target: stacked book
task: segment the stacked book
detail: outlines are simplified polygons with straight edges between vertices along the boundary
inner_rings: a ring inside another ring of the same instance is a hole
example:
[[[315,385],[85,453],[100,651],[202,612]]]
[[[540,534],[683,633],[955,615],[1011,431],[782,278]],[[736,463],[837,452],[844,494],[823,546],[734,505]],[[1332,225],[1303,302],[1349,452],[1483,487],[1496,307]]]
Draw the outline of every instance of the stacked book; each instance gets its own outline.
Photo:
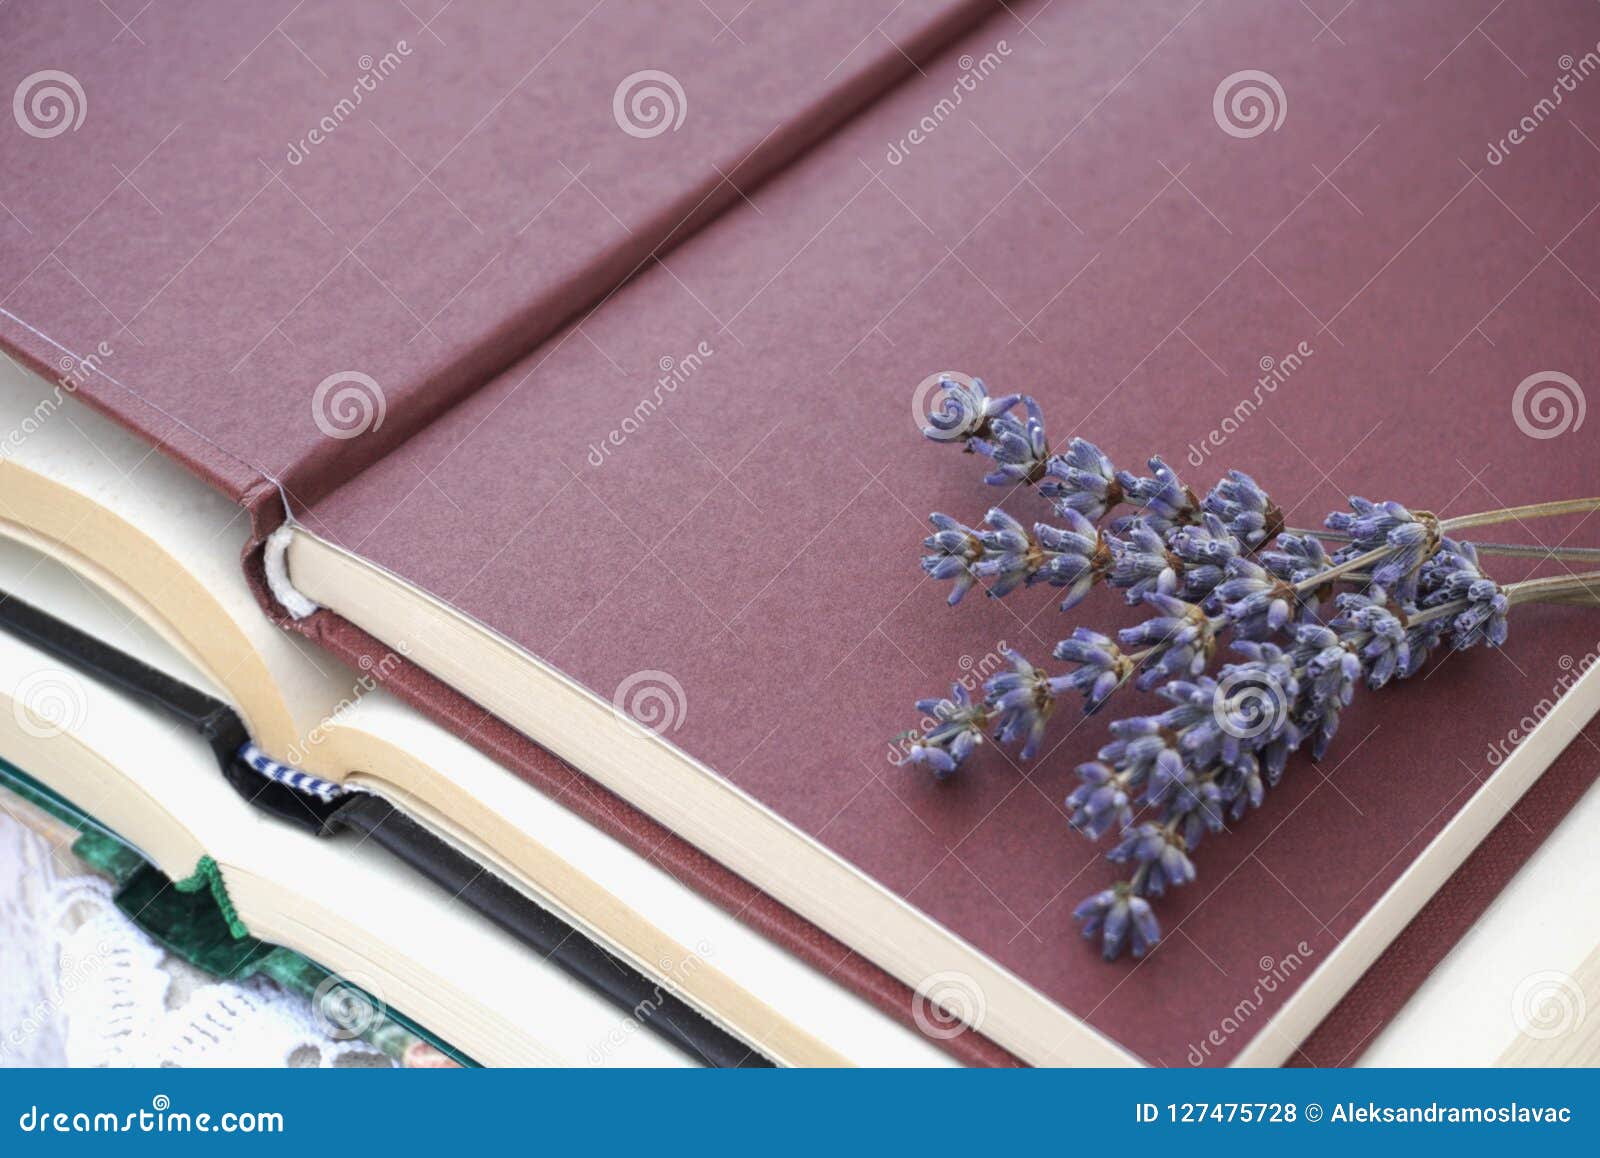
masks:
[[[1122,465],[1161,455],[1199,494],[1237,467],[1274,495],[1275,527],[1315,527],[1353,493],[1402,500],[1434,522],[1600,492],[1583,385],[1595,383],[1600,87],[1563,87],[1557,57],[1600,42],[1592,5],[1480,14],[1356,5],[1324,20],[1302,5],[845,0],[732,5],[634,0],[546,4],[164,3],[123,22],[94,0],[0,14],[13,109],[0,156],[0,782],[113,850],[97,853],[158,939],[223,976],[272,968],[293,988],[360,995],[404,1036],[464,1063],[717,1066],[1343,1064],[1360,1058],[1551,833],[1600,771],[1594,598],[1520,608],[1499,648],[1437,653],[1415,677],[1352,702],[1320,763],[1301,752],[1266,798],[1207,837],[1200,879],[1159,899],[1160,941],[1108,962],[1079,904],[1125,875],[1073,829],[1076,774],[1108,741],[1103,721],[1062,710],[1031,760],[990,742],[954,776],[931,775],[915,702],[969,694],[1072,632],[1050,582],[949,609],[940,568],[918,569],[930,509],[970,524],[1036,500],[1026,469],[993,486],[938,434],[969,373],[1042,404],[1059,452],[1081,435]],[[1593,505],[1512,523],[1495,580],[1572,576]],[[1102,589],[1072,613],[1124,628],[1141,614]],[[1561,112],[1527,118],[1551,84]]]

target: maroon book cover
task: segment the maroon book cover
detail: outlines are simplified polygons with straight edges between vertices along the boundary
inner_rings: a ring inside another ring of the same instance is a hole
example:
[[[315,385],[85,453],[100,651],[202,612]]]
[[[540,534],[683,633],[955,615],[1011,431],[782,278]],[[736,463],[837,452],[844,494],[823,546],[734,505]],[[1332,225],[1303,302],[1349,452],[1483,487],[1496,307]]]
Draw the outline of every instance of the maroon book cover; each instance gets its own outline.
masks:
[[[975,523],[995,501],[1027,521],[1049,515],[1036,497],[983,486],[978,462],[921,438],[918,383],[950,367],[1041,400],[1055,445],[1082,434],[1130,470],[1160,453],[1199,491],[1232,466],[1251,472],[1297,525],[1312,526],[1353,492],[1450,515],[1594,492],[1597,445],[1581,390],[1595,379],[1600,90],[1583,84],[1600,32],[1593,6],[1510,3],[1491,13],[1216,3],[1127,6],[1108,3],[1016,5],[985,20],[982,5],[775,5],[719,21],[662,6],[443,14],[426,26],[385,8],[356,36],[346,9],[243,15],[229,29],[177,9],[108,29],[92,65],[60,70],[60,47],[101,17],[64,5],[51,28],[5,11],[7,75],[58,87],[77,126],[47,120],[20,93],[0,193],[8,209],[0,335],[37,369],[109,345],[83,392],[274,524],[280,483],[305,526],[446,600],[606,698],[641,669],[670,673],[689,709],[671,741],[1148,1063],[1231,1061],[1310,971],[1275,986],[1254,1026],[1214,1037],[1271,961],[1323,962],[1477,789],[1523,717],[1595,643],[1593,611],[1576,607],[1519,610],[1506,648],[1442,657],[1422,677],[1356,700],[1321,765],[1300,759],[1262,808],[1201,850],[1199,881],[1162,902],[1167,938],[1143,961],[1107,964],[1077,935],[1073,905],[1114,878],[1099,849],[1070,831],[1061,801],[1104,738],[1102,719],[1059,721],[1045,756],[1022,764],[989,750],[945,784],[890,757],[914,703],[1012,648],[1041,663],[1074,624],[1123,625],[1135,617],[1104,590],[1066,617],[1049,588],[950,607],[916,564],[930,509]],[[903,1017],[909,990],[414,668],[397,687],[466,736]],[[1346,1061],[1416,985],[1596,772],[1581,740],[1550,771],[1296,1056],[1319,1065]],[[348,87],[330,65],[385,37],[411,44],[346,124],[306,135]],[[372,642],[324,611],[302,626],[352,659]],[[676,127],[635,114],[622,80],[651,70],[662,112]],[[1533,544],[1589,543],[1577,518],[1517,529]],[[1564,409],[1528,405],[1530,383],[1567,389]],[[970,1033],[952,1045],[970,1060],[1007,1060]]]

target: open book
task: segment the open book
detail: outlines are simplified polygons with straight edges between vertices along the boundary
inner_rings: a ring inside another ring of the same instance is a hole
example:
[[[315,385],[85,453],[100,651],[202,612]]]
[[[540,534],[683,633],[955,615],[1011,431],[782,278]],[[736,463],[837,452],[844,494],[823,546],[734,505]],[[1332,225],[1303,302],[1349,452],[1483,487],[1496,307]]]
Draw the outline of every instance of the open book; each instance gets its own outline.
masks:
[[[360,988],[376,1012],[391,1006],[419,1022],[474,1060],[496,1065],[683,1065],[688,1059],[648,1034],[631,1031],[628,1018],[450,896],[409,882],[407,871],[373,845],[316,839],[258,814],[221,779],[207,744],[110,690],[65,671],[49,657],[0,634],[0,750],[74,807],[106,824],[175,882],[206,874],[201,861],[215,865],[216,881],[203,881],[254,936],[295,949],[337,973],[341,986]],[[0,573],[8,590],[26,575],[67,594],[74,616],[115,634],[148,661],[184,673],[188,666],[157,639],[98,603],[69,579],[13,547],[0,545]]]
[[[1598,220],[1572,181],[1596,156],[1575,128],[1550,123],[1503,163],[1481,155],[1529,105],[1523,70],[1435,12],[1355,7],[1338,18],[1340,53],[1310,35],[1303,10],[1105,3],[905,6],[895,57],[918,68],[894,76],[880,54],[838,69],[819,42],[852,19],[828,8],[797,29],[775,14],[707,72],[666,16],[644,12],[664,95],[685,98],[681,128],[633,131],[593,80],[550,127],[529,105],[540,65],[474,126],[480,99],[437,58],[386,78],[373,119],[410,128],[452,164],[398,210],[434,227],[389,239],[383,205],[320,216],[322,181],[354,188],[383,165],[343,134],[293,172],[264,174],[234,222],[187,186],[156,191],[175,253],[146,278],[128,228],[96,233],[134,308],[125,324],[46,258],[73,215],[44,192],[87,182],[92,116],[9,202],[44,221],[0,316],[0,335],[17,356],[179,459],[233,503],[255,598],[187,634],[195,647],[263,612],[341,657],[432,719],[967,1061],[1052,1063],[1341,1061],[1393,1012],[1526,851],[1460,868],[1532,784],[1570,801],[1593,770],[1555,760],[1600,706],[1592,607],[1520,610],[1505,648],[1447,657],[1426,676],[1359,700],[1322,765],[1303,760],[1260,810],[1208,845],[1203,880],[1166,901],[1167,938],[1143,961],[1107,964],[1078,934],[1073,906],[1113,879],[1097,848],[1070,832],[1062,800],[1105,737],[1098,721],[1059,723],[1049,758],[1021,765],[996,756],[937,784],[894,747],[918,700],[994,673],[1013,650],[1041,661],[1074,624],[1043,589],[951,608],[915,563],[931,509],[977,524],[985,506],[1034,501],[981,485],[973,461],[921,436],[933,375],[950,366],[1040,399],[1058,443],[1082,434],[1129,467],[1162,453],[1199,492],[1233,466],[1249,471],[1301,527],[1360,492],[1449,516],[1596,492],[1596,436],[1580,386],[1599,377],[1581,249]],[[286,680],[265,670],[228,677],[267,748],[316,774],[389,792],[487,862],[532,879],[525,833],[482,785],[446,766],[367,758],[368,744],[272,704]],[[550,244],[554,263],[525,247],[497,153],[520,126],[556,137],[557,206],[611,216]],[[293,114],[220,98],[215,78],[179,68],[162,91],[219,109],[215,121],[169,145],[175,170],[228,169]],[[1528,62],[1600,40],[1600,17],[1585,9],[1505,32]],[[1447,917],[1406,943],[1408,967],[1341,1015],[1338,1003],[1432,898],[1451,895]],[[152,577],[129,585],[178,624],[219,574],[185,589]],[[20,519],[66,522],[60,493],[7,479]],[[296,108],[296,63],[251,55],[253,81]],[[1515,530],[1533,548],[1592,542],[1575,517]],[[582,19],[576,28],[621,82],[638,57]],[[86,533],[73,550],[123,580],[125,551]],[[788,34],[775,86],[734,74]],[[108,65],[93,78],[110,94],[155,82]],[[320,232],[374,245],[354,264]],[[1120,625],[1128,614],[1098,592],[1094,612]],[[753,151],[761,171],[712,180]],[[1567,98],[1576,117],[1600,100],[1586,87]],[[304,230],[305,254],[264,238]]]
[[[378,688],[384,670],[345,669],[271,626],[252,601],[235,561],[245,530],[226,504],[101,417],[68,400],[64,420],[43,429],[0,468],[0,588],[236,707],[259,743],[305,770],[378,793],[606,946],[769,1056],[793,1064],[922,1064],[941,1060],[935,1050],[700,899],[672,879],[512,777]],[[0,752],[42,776],[77,805],[135,839],[165,871],[213,855],[227,876],[251,874],[236,890],[245,898],[282,887],[341,892],[340,855],[350,842],[302,840],[316,851],[291,880],[265,869],[259,857],[239,867],[219,850],[234,847],[236,825],[299,845],[303,837],[251,812],[220,779],[214,755],[199,738],[178,736],[151,749],[140,727],[157,737],[174,730],[7,636],[6,691],[19,696],[18,719],[27,715],[29,690],[47,708],[65,695],[71,716],[101,720],[99,774],[52,735],[9,737]],[[251,933],[275,941],[285,916],[337,944],[341,927],[283,895],[268,892],[261,920],[240,900]],[[0,404],[9,422],[33,413],[52,388],[25,375],[0,371]],[[137,779],[146,760],[160,766],[164,780],[129,797],[83,792],[109,769]],[[595,1018],[596,997],[565,1005],[598,1042],[627,1017]],[[385,865],[388,894],[404,913],[427,885],[396,886],[403,869]],[[446,937],[428,909],[413,926],[420,936]],[[482,1057],[463,1041],[457,1044],[481,1061],[532,1057],[498,1052]],[[109,705],[94,712],[74,706],[91,693]],[[180,827],[221,810],[225,816],[201,823],[198,835]],[[60,764],[90,779],[58,782]],[[492,1000],[499,987],[485,973],[481,996]],[[151,809],[178,819],[149,820]]]

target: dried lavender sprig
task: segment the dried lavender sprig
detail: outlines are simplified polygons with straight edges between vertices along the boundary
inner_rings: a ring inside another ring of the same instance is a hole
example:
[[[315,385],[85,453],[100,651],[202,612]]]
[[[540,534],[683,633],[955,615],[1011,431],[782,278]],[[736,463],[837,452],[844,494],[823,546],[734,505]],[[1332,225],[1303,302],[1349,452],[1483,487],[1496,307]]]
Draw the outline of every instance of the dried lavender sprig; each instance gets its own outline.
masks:
[[[1087,933],[1103,936],[1103,948],[1114,954],[1126,946],[1142,953],[1159,935],[1153,912],[1139,913],[1139,934],[1132,935],[1133,899],[1192,879],[1192,869],[1172,873],[1161,867],[1164,860],[1176,862],[1175,847],[1191,848],[1224,807],[1236,816],[1260,801],[1263,752],[1278,775],[1287,756],[1308,735],[1319,756],[1336,732],[1339,712],[1348,704],[1355,680],[1366,674],[1370,685],[1381,686],[1398,671],[1416,671],[1408,655],[1411,639],[1420,633],[1424,652],[1430,642],[1423,623],[1409,632],[1373,599],[1358,603],[1343,598],[1340,631],[1309,624],[1298,632],[1290,683],[1305,675],[1308,694],[1295,702],[1293,717],[1267,731],[1264,743],[1247,753],[1231,740],[1222,745],[1228,763],[1192,774],[1180,760],[1184,780],[1174,798],[1187,803],[1160,826],[1132,830],[1113,851],[1118,862],[1136,863],[1134,875],[1124,884],[1089,899],[1080,907]],[[1106,651],[1092,681],[1081,678],[1088,666],[1068,677],[1052,677],[1018,658],[1016,671],[992,681],[989,698],[998,701],[1001,739],[1026,738],[1025,757],[1037,751],[1057,695],[1070,689],[1099,688],[1091,697],[1098,703],[1126,681],[1132,662],[1128,656]],[[1069,798],[1076,826],[1097,837],[1113,821],[1125,825],[1129,783],[1101,762],[1085,768],[1083,786]],[[1433,582],[1438,591],[1466,590],[1448,605],[1458,618],[1479,603],[1510,605],[1494,585],[1459,566],[1447,578]],[[1181,640],[1176,653],[1192,666],[1197,650],[1183,637],[1198,628],[1193,612],[1174,599],[1163,618],[1183,621],[1142,632]],[[1331,573],[1349,574],[1404,549],[1387,543],[1304,579],[1297,585],[1307,590],[1326,584]],[[1213,681],[1190,683],[1179,680],[1161,690],[1203,704],[1218,694]],[[1113,645],[1105,638],[1079,633],[1061,658],[1080,658],[1070,646],[1086,657]],[[1173,775],[1147,793],[1144,804],[1152,806],[1173,795]],[[1461,626],[1456,646],[1470,646],[1474,633],[1492,644],[1495,634]],[[1563,581],[1559,592],[1546,587],[1551,595],[1570,594],[1574,583]],[[1486,592],[1475,599],[1472,585],[1487,582]],[[1446,541],[1455,556],[1471,550]],[[1172,597],[1151,592],[1158,606]],[[1162,649],[1154,643],[1140,661]],[[1223,718],[1232,718],[1233,707],[1224,705]],[[1211,628],[1211,616],[1200,620]]]
[[[1511,599],[1478,569],[1472,548],[1443,538],[1452,525],[1483,525],[1493,518],[1471,515],[1448,523],[1397,504],[1352,499],[1352,512],[1329,516],[1335,533],[1348,529],[1349,545],[1330,560],[1315,537],[1289,535],[1258,564],[1241,556],[1278,537],[1283,517],[1248,476],[1231,471],[1204,500],[1198,500],[1157,457],[1146,480],[1118,471],[1093,445],[1075,439],[1067,459],[1049,455],[1038,404],[1027,398],[1027,423],[1008,417],[996,425],[1004,436],[990,483],[1039,482],[1061,509],[1103,518],[1121,499],[1143,511],[1112,523],[1113,569],[1090,577],[1079,567],[1071,575],[1088,585],[1104,576],[1164,614],[1123,634],[1123,642],[1149,642],[1137,656],[1125,656],[1108,638],[1080,629],[1056,653],[1081,665],[1071,676],[1054,678],[1020,658],[985,689],[1000,740],[1024,739],[1024,757],[1036,753],[1059,692],[1082,691],[1092,711],[1148,661],[1143,687],[1176,674],[1158,693],[1176,704],[1161,716],[1114,722],[1115,741],[1101,757],[1134,760],[1129,766],[1084,765],[1080,788],[1069,798],[1075,826],[1096,838],[1114,824],[1125,832],[1109,859],[1137,865],[1132,878],[1089,899],[1078,909],[1088,935],[1102,935],[1107,957],[1127,946],[1141,954],[1160,937],[1146,897],[1195,876],[1187,855],[1205,831],[1218,831],[1222,806],[1236,817],[1262,799],[1262,771],[1274,783],[1289,753],[1307,738],[1320,758],[1363,675],[1372,688],[1413,672],[1449,626],[1459,647],[1502,641]],[[1250,660],[1223,668],[1224,682],[1273,687],[1292,711],[1266,714],[1267,725],[1246,734],[1266,737],[1245,745],[1222,721],[1251,721],[1237,693],[1203,675],[1218,630],[1231,626]],[[990,518],[1013,536],[987,568],[1000,594],[1034,578],[1039,555],[1015,520]],[[1322,591],[1359,577],[1370,594],[1344,594],[1332,627],[1306,621],[1293,628],[1294,646],[1289,652],[1247,638],[1283,630],[1294,613],[1309,615]],[[1164,822],[1133,824],[1130,792],[1138,780],[1148,781],[1142,806],[1165,805]],[[1600,499],[1506,509],[1502,518],[1595,509]],[[1173,597],[1191,562],[1201,573],[1182,580],[1184,594],[1222,608],[1217,616]],[[1133,758],[1133,747],[1161,747],[1169,730],[1183,751]],[[1566,582],[1542,598],[1573,599],[1579,590]],[[1449,609],[1403,621],[1419,602]],[[1166,769],[1165,775],[1134,774],[1132,768]],[[1384,605],[1399,599],[1399,617]],[[1205,534],[1189,531],[1205,518]]]
[[[1048,465],[1051,476],[1041,488],[1067,527],[1034,524],[1035,541],[999,534],[1006,529],[1021,530],[1019,522],[1003,511],[993,509],[984,520],[998,537],[989,542],[982,531],[966,527],[940,512],[931,517],[937,532],[926,540],[923,567],[932,577],[955,581],[949,600],[954,605],[979,578],[991,579],[990,593],[999,596],[1043,580],[1070,589],[1061,609],[1070,609],[1100,580],[1125,589],[1128,602],[1138,604],[1148,590],[1204,601],[1225,578],[1227,565],[1234,557],[1262,546],[1282,527],[1282,514],[1252,477],[1233,470],[1200,500],[1158,456],[1150,458],[1151,478],[1115,471],[1109,459],[1093,444],[1074,438],[1065,456],[1053,456]],[[1140,511],[1114,520],[1109,531],[1096,534],[1090,526],[1124,501]],[[1031,399],[1023,399],[1031,424],[1038,425],[1039,409]],[[963,411],[979,406],[975,396],[963,403]],[[1028,481],[1010,474],[989,481]],[[1003,416],[992,421],[998,426],[1015,420]],[[1036,458],[1014,463],[1018,471]],[[972,445],[988,446],[985,440],[973,438]]]
[[[1195,800],[1208,788],[1219,794],[1234,819],[1261,802],[1260,773],[1275,785],[1288,754],[1309,738],[1317,759],[1325,752],[1359,677],[1374,689],[1421,666],[1411,649],[1426,650],[1440,641],[1429,626],[1450,624],[1458,647],[1503,642],[1504,617],[1511,607],[1528,602],[1559,601],[1578,593],[1600,605],[1600,572],[1531,580],[1500,587],[1476,571],[1470,546],[1446,540],[1449,552],[1470,566],[1435,568],[1436,592],[1463,592],[1402,619],[1380,601],[1355,592],[1338,596],[1341,614],[1326,627],[1304,623],[1294,629],[1296,645],[1287,655],[1270,644],[1235,643],[1235,647],[1256,649],[1250,664],[1225,666],[1222,681],[1174,682],[1161,690],[1169,699],[1188,698],[1192,709],[1210,701],[1216,728],[1173,713],[1113,723],[1113,734],[1173,737],[1184,758],[1183,780]],[[1196,827],[1194,811],[1168,807],[1164,825],[1135,824],[1133,789],[1141,782],[1159,786],[1161,778],[1140,768],[1167,769],[1162,775],[1169,783],[1179,775],[1164,754],[1136,753],[1124,740],[1102,748],[1099,761],[1080,767],[1081,786],[1069,799],[1075,827],[1096,839],[1114,819],[1123,820],[1124,840],[1108,857],[1117,863],[1136,862],[1131,878],[1088,898],[1075,910],[1088,937],[1101,937],[1103,954],[1110,960],[1129,947],[1137,956],[1160,938],[1153,910],[1136,940],[1106,929],[1103,913],[1108,897],[1152,896],[1183,877],[1164,876],[1158,889],[1150,889],[1152,856],[1168,855],[1156,836],[1174,846],[1181,834],[1189,851],[1212,826]],[[1239,689],[1249,674],[1272,693],[1254,697],[1254,711],[1240,711]],[[1161,805],[1162,791],[1149,787],[1137,802],[1144,809]],[[1128,803],[1110,814],[1103,807],[1108,795]],[[1497,614],[1501,623],[1498,632],[1484,625]]]
[[[1587,562],[1600,561],[1600,548],[1576,547],[1548,547],[1536,545],[1473,540],[1473,545],[1480,555],[1572,562]],[[1298,528],[1285,528],[1284,534],[1296,536],[1320,534],[1322,538],[1334,542],[1350,542],[1350,536],[1337,532],[1328,531],[1314,532]]]
[[[1197,675],[1209,665],[1221,633],[1230,627],[1244,640],[1264,638],[1288,625],[1292,606],[1299,598],[1407,550],[1406,544],[1389,545],[1390,533],[1418,523],[1400,504],[1374,504],[1358,499],[1351,501],[1357,517],[1370,519],[1359,532],[1382,544],[1291,583],[1240,556],[1229,563],[1230,579],[1218,587],[1217,596],[1224,604],[1216,614],[1157,589],[1144,591],[1142,599],[1160,614],[1119,634],[1120,645],[1143,649],[1130,654],[1114,648],[1094,660],[1086,649],[1064,640],[1055,654],[1095,669],[1092,677],[1084,678],[1081,671],[1054,678],[1017,656],[1018,682],[1027,685],[1028,695],[1011,686],[1006,708],[990,707],[1005,736],[1029,736],[1028,756],[1036,749],[1057,695],[1069,689],[1085,693],[1087,710],[1095,710],[1130,679],[1143,690],[1150,690],[1163,680]],[[999,516],[997,531],[975,532],[941,515],[934,518],[941,530],[927,542],[942,552],[924,559],[924,568],[939,576],[957,560],[963,569],[951,598],[954,603],[986,566],[992,574],[1004,570],[1006,561],[1029,555],[1033,550],[1019,524],[996,511]],[[1483,591],[1485,606],[1472,616],[1482,620],[1492,643],[1499,634],[1493,592]],[[1418,632],[1409,662],[1399,665],[1410,675],[1438,635]],[[972,748],[952,754],[952,766],[938,768],[942,775],[952,774]],[[1332,737],[1326,712],[1317,728],[1322,746]],[[1476,624],[1466,620],[1457,632],[1471,638]],[[1301,548],[1289,561],[1315,557],[1315,553]],[[1101,677],[1111,668],[1118,673],[1114,684]],[[1016,586],[1015,571],[1007,581]],[[1068,599],[1082,598],[1079,590]]]
[[[983,454],[993,459],[994,469],[984,477],[990,485],[1038,485],[1060,516],[1070,509],[1096,522],[1124,502],[1142,509],[1162,529],[1173,523],[1199,521],[1200,501],[1158,457],[1150,459],[1151,478],[1115,470],[1111,462],[1098,448],[1080,438],[1072,439],[1065,454],[1051,453],[1040,407],[1032,397],[1018,393],[991,397],[983,380],[944,377],[924,434],[933,441],[959,443],[966,452]],[[1251,522],[1253,494],[1245,493],[1234,499],[1219,498],[1218,504],[1234,503],[1225,517]],[[1013,412],[1019,406],[1026,412],[1020,419]]]
[[[1065,528],[1036,522],[1031,531],[997,507],[985,515],[985,529],[971,528],[938,511],[929,517],[936,531],[924,540],[925,555],[920,565],[931,578],[954,582],[947,602],[955,606],[979,580],[989,580],[988,594],[999,598],[1018,588],[1042,582],[1067,590],[1060,609],[1069,610],[1112,568],[1113,558],[1109,543],[1090,521],[1071,510],[1064,511]]]

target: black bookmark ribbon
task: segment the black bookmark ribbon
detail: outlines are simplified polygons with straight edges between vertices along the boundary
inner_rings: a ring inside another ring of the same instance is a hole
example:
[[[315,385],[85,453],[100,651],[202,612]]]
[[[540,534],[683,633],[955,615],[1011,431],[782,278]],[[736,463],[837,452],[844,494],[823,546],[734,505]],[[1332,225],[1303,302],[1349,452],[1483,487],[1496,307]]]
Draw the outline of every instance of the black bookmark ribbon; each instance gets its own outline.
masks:
[[[349,831],[375,843],[622,1010],[702,1064],[728,1068],[767,1068],[772,1063],[624,960],[593,941],[378,796],[352,791],[328,800],[263,775],[245,759],[254,748],[242,720],[229,705],[1,590],[0,628],[138,702],[174,718],[202,737],[213,750],[225,779],[247,802],[281,820],[320,837]]]

